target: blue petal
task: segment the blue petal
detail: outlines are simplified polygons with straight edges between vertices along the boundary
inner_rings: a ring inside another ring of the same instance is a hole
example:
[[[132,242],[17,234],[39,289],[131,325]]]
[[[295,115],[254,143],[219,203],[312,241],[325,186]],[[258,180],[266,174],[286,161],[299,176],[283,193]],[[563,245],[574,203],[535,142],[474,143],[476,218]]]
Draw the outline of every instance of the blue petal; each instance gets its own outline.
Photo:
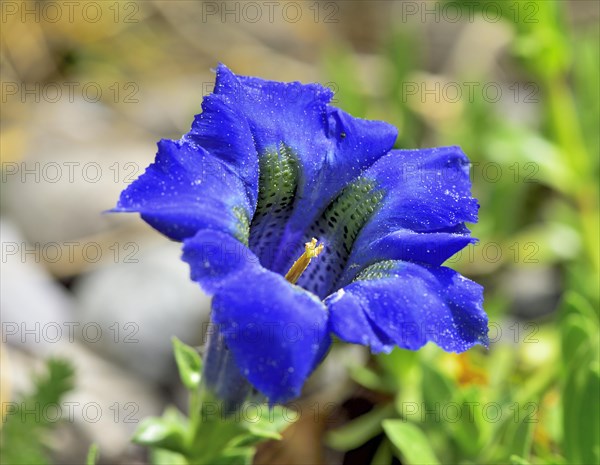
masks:
[[[368,178],[374,178],[385,193],[385,198],[381,209],[366,226],[361,235],[361,240],[367,240],[371,237],[380,237],[401,227],[420,232],[434,231],[458,225],[465,222],[477,222],[478,203],[471,195],[471,183],[469,177],[469,160],[459,147],[442,147],[422,150],[395,150],[378,161],[364,176]]]
[[[229,233],[243,241],[248,239],[248,224],[253,212],[244,184],[235,172],[222,161],[214,157],[200,147],[195,147],[188,143],[162,140],[158,144],[158,150],[155,162],[146,169],[145,173],[124,190],[114,211],[119,212],[139,212],[144,220],[162,233],[175,240],[182,240],[193,235],[200,229],[208,228]]]
[[[334,333],[347,342],[369,345],[374,352],[389,351],[393,345],[412,350],[418,349],[430,340],[448,352],[462,352],[477,344],[488,345],[487,317],[482,307],[483,299],[483,288],[448,268],[425,266],[399,261],[385,261],[367,268],[359,275],[356,281],[336,292],[325,301],[330,313],[330,325]]]
[[[241,372],[253,386],[268,398],[270,403],[284,402],[299,396],[303,385],[310,374],[320,361],[330,343],[327,324],[327,311],[323,303],[306,291],[288,282],[281,276],[257,266],[232,278],[213,297],[212,319],[220,328]]]
[[[229,234],[211,230],[205,229],[200,231],[194,236],[184,240],[182,259],[190,266],[192,280],[200,284],[204,291],[212,295],[230,279],[238,274],[250,271],[260,266],[258,257],[247,247]]]
[[[472,241],[463,222],[477,222],[478,202],[472,197],[468,158],[457,146],[420,150],[394,150],[374,164],[362,177],[374,180],[384,196],[377,210],[362,229],[355,241],[342,278],[337,282],[340,286],[350,281],[365,266],[384,259],[416,261],[437,266]]]
[[[218,66],[214,94],[205,99],[202,114],[197,116],[190,132],[185,138],[203,146],[235,167],[246,184],[252,205],[256,201],[257,167],[267,154],[278,154],[279,160],[286,154],[294,158],[298,166],[293,181],[292,203],[278,207],[278,218],[271,215],[260,216],[251,227],[255,231],[250,245],[266,267],[284,274],[294,257],[297,249],[301,251],[305,233],[324,208],[345,185],[390,150],[397,136],[397,130],[387,123],[354,118],[340,110],[327,105],[333,94],[330,90],[318,84],[283,83],[251,77],[237,76],[222,64]],[[263,184],[278,181],[267,176],[261,179],[261,189],[269,188]]]
[[[258,193],[258,155],[253,136],[245,113],[241,111],[235,101],[223,95],[217,93],[206,96],[202,103],[202,113],[196,116],[190,132],[182,138],[197,146],[201,146],[213,155],[223,161],[235,171],[244,182],[251,205],[256,205]],[[220,73],[217,78],[216,91],[222,87],[224,76]]]
[[[203,365],[202,378],[203,383],[211,392],[215,394],[222,404],[223,412],[226,416],[235,412],[252,393],[253,389],[251,385],[245,377],[241,374],[232,354],[225,343],[224,337],[219,331],[217,325],[212,325],[206,333],[208,339],[205,345],[205,349]]]
[[[343,273],[337,283],[337,287],[342,287],[352,281],[361,270],[370,265],[385,260],[398,260],[439,266],[450,257],[468,245],[477,242],[476,238],[471,237],[468,229],[461,224],[447,231],[427,232],[417,232],[406,229],[399,229],[380,238],[374,239],[371,243],[359,242],[354,248]]]
[[[228,234],[202,229],[195,236],[184,241],[183,258],[190,266],[192,280],[199,283],[205,291],[214,294],[212,319],[220,328],[242,374],[273,403],[285,401],[298,396],[304,381],[325,355],[330,343],[327,325],[327,314],[324,304],[313,295],[299,287],[291,284],[282,277],[263,268],[254,254],[245,246]]]

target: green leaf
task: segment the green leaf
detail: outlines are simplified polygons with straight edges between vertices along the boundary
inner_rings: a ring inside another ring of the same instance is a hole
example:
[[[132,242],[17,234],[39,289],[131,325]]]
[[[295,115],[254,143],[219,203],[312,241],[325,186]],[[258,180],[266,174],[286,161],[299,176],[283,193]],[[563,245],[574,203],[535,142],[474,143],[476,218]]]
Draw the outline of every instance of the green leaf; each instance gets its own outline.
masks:
[[[359,365],[353,365],[349,367],[349,375],[352,380],[366,388],[375,391],[381,391],[383,386],[385,389],[385,384],[381,376],[381,375],[366,367]]]
[[[597,413],[600,409],[598,395],[600,391],[600,374],[597,363],[592,362],[571,372],[565,386],[563,395],[564,447],[565,456],[570,463],[592,464],[600,462],[600,429]]]
[[[248,448],[266,440],[282,440],[281,432],[297,419],[297,415],[291,420],[290,414],[286,414],[284,408],[280,406],[276,406],[270,409],[266,403],[264,404],[252,404],[253,407],[261,407],[256,413],[252,412],[252,419],[257,418],[253,422],[249,417],[240,422],[240,426],[244,428],[247,432],[241,431],[239,435],[231,440],[228,445],[237,449]],[[244,407],[241,411],[248,412]]]
[[[132,441],[135,443],[152,447],[166,449],[170,451],[182,453],[186,452],[185,442],[186,434],[185,426],[179,422],[173,421],[170,417],[164,416],[162,417],[151,417],[143,420],[134,434]]]
[[[423,364],[422,368],[423,372],[422,388],[423,390],[423,398],[426,410],[435,410],[437,405],[437,410],[439,410],[439,402],[451,402],[454,396],[456,386],[452,384],[450,380],[437,369],[433,365]]]
[[[328,433],[326,437],[326,442],[328,446],[336,450],[345,451],[356,448],[375,436],[380,433],[382,429],[381,422],[387,418],[394,416],[394,405],[388,405],[383,407],[379,407],[374,409],[368,413],[357,418],[342,427]]]
[[[92,443],[89,448],[86,460],[86,465],[96,465],[96,464],[98,457],[98,447],[96,443]]]
[[[65,359],[52,358],[47,361],[47,375],[35,378],[36,391],[34,395],[36,401],[43,405],[50,404],[59,403],[62,396],[74,388],[74,375],[75,373],[73,365]]]
[[[218,409],[216,411],[210,408],[201,412],[201,417],[190,437],[188,452],[187,456],[189,461],[194,464],[211,464],[221,463],[216,460],[222,457],[224,451],[239,446],[240,438],[249,434],[243,422],[233,416],[228,416]],[[204,400],[202,408],[208,405],[212,405],[212,402],[208,403]]]
[[[520,457],[516,455],[511,455],[510,457],[510,461],[511,465],[530,465],[530,462],[521,457]]]
[[[386,384],[390,386],[395,393],[401,385],[405,389],[405,383],[409,380],[414,380],[420,376],[420,368],[418,364],[419,356],[417,352],[396,347],[390,354],[382,353],[375,356],[377,363],[383,370]]]
[[[600,459],[600,446],[599,441],[600,431],[597,415],[590,412],[596,412],[600,409],[598,395],[600,388],[600,380],[597,356],[597,346],[595,347],[588,341],[587,345],[583,344],[576,349],[576,355],[567,361],[565,379],[565,384],[563,390],[563,429],[564,453],[569,463],[597,463]]]
[[[566,316],[574,314],[584,316],[594,328],[598,327],[598,316],[596,311],[593,306],[586,297],[579,292],[571,290],[567,290],[564,295],[560,310],[562,314]],[[584,278],[584,276],[576,275],[576,279]]]
[[[370,465],[390,465],[393,460],[393,456],[389,440],[384,439],[379,446],[376,451],[374,455]]]
[[[271,410],[267,404],[261,404],[261,410],[259,413],[259,420],[255,422],[246,421],[245,424],[249,432],[257,438],[266,439],[271,439],[280,440],[281,436],[280,432],[287,428],[291,423],[290,419],[284,408],[280,406],[275,406]],[[299,416],[295,415],[294,421]]]
[[[528,458],[530,455],[533,439],[534,429],[537,423],[537,418],[533,417],[531,412],[526,409],[528,408],[520,408],[519,413],[519,417],[520,421],[511,433],[512,441],[510,448],[512,453],[521,457]],[[539,402],[528,402],[526,405],[531,405],[538,406]]]
[[[600,373],[597,364],[590,364],[589,370],[584,384],[581,397],[584,408],[593,414],[582,414],[581,423],[581,430],[580,445],[582,458],[584,463],[600,463],[600,420],[597,415],[600,410],[599,400],[600,388]]]
[[[0,463],[8,463],[16,465],[43,465],[49,463],[44,442],[44,435],[56,422],[52,416],[42,414],[48,406],[60,405],[61,399],[74,385],[74,368],[68,361],[61,359],[49,359],[46,363],[46,373],[34,377],[35,391],[16,402],[10,403],[11,410],[6,412],[6,416],[3,420],[2,432],[2,441],[0,441]]]
[[[188,465],[189,463],[184,455],[164,449],[155,448],[151,450],[150,460],[153,465]]]
[[[174,353],[180,376],[182,382],[190,391],[198,388],[200,383],[202,368],[202,361],[200,356],[195,349],[185,344],[175,337],[173,337],[172,341]]]
[[[592,330],[586,318],[579,314],[570,314],[562,321],[562,348],[564,363],[568,366],[580,355],[589,350],[591,342],[593,338]]]
[[[444,416],[446,420],[450,416],[458,421],[441,421],[441,425],[445,430],[444,435],[453,439],[459,447],[460,454],[464,456],[476,456],[480,449],[486,435],[494,434],[485,430],[485,427],[490,425],[481,419],[481,409],[474,407],[482,404],[484,400],[480,391],[475,385],[470,387],[463,387],[461,391],[457,391],[457,396],[452,403],[445,404],[444,409]],[[455,404],[456,409],[448,407]]]
[[[430,446],[424,433],[418,426],[401,420],[384,420],[382,426],[387,436],[400,453],[399,457],[404,465],[437,465],[440,463]]]
[[[564,383],[562,396],[563,418],[563,447],[566,460],[571,463],[598,463],[600,459],[599,428],[597,416],[589,413],[599,411],[598,393],[600,388],[598,364],[598,325],[594,310],[588,301],[578,293],[568,292],[564,297],[562,313],[566,315],[561,322],[563,364],[564,368]]]
[[[246,448],[232,448],[225,450],[220,457],[215,460],[215,465],[251,465],[255,454],[255,449],[251,447]]]

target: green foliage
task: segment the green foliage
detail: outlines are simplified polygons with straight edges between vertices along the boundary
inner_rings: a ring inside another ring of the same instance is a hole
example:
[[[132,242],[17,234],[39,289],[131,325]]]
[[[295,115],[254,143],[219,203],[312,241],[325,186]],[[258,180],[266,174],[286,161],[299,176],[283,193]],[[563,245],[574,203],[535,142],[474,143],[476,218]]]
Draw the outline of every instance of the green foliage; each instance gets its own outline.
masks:
[[[411,423],[407,423],[402,420],[385,420],[383,423],[383,428],[387,436],[399,452],[399,456],[406,465],[437,465],[440,463],[433,452],[425,435],[419,427]]]
[[[337,450],[346,451],[353,449],[359,446],[367,440],[379,434],[382,430],[382,421],[393,414],[393,406],[383,406],[385,407],[377,408],[342,427],[329,433],[327,437],[327,445]]]
[[[61,359],[49,359],[46,364],[46,372],[33,378],[34,389],[32,393],[8,405],[3,426],[0,432],[2,439],[0,446],[0,463],[15,465],[43,465],[49,463],[46,442],[46,436],[58,419],[54,413],[59,408],[62,397],[74,387],[74,370],[71,364]]]
[[[563,399],[563,444],[565,455],[569,463],[579,464],[600,463],[600,429],[597,416],[593,412],[600,411],[600,394],[599,349],[598,335],[600,330],[597,319],[589,303],[581,296],[571,292],[566,295],[563,304],[563,312],[564,318],[561,325],[563,368],[564,372]]]
[[[133,441],[139,444],[168,450],[172,452],[181,453],[185,453],[187,448],[186,440],[187,434],[187,419],[175,408],[171,407],[166,410],[162,417],[153,417],[145,419],[139,426],[136,431]]]
[[[97,443],[96,445],[95,443],[90,446],[86,460],[86,465],[96,465],[98,459],[99,453]]]
[[[132,440],[136,443],[150,448],[152,464],[157,465],[240,465],[251,464],[257,444],[266,440],[281,439],[280,432],[291,423],[286,416],[283,408],[276,406],[271,408],[264,403],[245,403],[237,413],[227,414],[221,409],[221,403],[208,392],[201,383],[202,360],[196,350],[173,337],[173,350],[182,382],[190,394],[188,417],[174,407],[168,407],[162,416],[147,418],[140,424]]]
[[[172,341],[175,358],[182,383],[190,390],[197,389],[199,386],[201,378],[202,366],[202,361],[200,356],[196,350],[184,344],[177,338],[173,337]]]

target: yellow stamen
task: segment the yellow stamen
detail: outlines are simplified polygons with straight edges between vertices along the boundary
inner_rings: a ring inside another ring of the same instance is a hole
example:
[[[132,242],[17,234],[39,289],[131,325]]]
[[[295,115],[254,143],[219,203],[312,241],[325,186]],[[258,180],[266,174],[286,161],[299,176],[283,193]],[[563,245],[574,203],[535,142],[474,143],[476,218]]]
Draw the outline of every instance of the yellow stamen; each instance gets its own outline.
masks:
[[[295,284],[306,269],[310,263],[312,258],[317,257],[323,250],[324,246],[322,243],[317,246],[317,239],[313,238],[310,242],[305,243],[305,251],[293,265],[285,276],[286,280],[293,284]]]

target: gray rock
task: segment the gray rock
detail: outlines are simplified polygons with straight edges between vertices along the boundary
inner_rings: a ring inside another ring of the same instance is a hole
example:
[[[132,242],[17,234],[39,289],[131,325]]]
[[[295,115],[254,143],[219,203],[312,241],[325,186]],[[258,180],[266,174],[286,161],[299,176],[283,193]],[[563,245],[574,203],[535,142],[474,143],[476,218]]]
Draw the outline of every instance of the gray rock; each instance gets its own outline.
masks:
[[[114,228],[116,224],[127,222],[127,218],[100,214],[114,206],[121,190],[143,172],[146,166],[152,161],[155,150],[155,136],[136,136],[136,131],[122,129],[124,124],[118,114],[101,104],[76,100],[52,103],[42,102],[37,105],[27,131],[28,148],[20,160],[3,163],[2,184],[2,209],[18,224],[26,238],[34,244],[44,244],[51,241],[65,241],[74,240]]]
[[[99,268],[84,276],[74,289],[79,306],[80,320],[87,325],[87,330],[78,332],[81,339],[96,351],[153,381],[167,381],[173,373],[173,358],[171,346],[171,337],[176,336],[188,344],[199,344],[202,338],[203,324],[208,320],[210,300],[190,278],[188,265],[180,260],[181,250],[180,244],[167,241],[163,239],[158,247],[152,242],[139,243],[139,250],[134,259],[137,263],[122,262]]]
[[[2,334],[3,341],[20,346],[24,349],[41,354],[49,350],[67,335],[69,322],[75,321],[74,303],[68,292],[53,279],[43,266],[39,250],[27,242],[15,225],[3,217],[0,221],[0,231],[2,254],[0,285],[2,291],[0,295]]]

